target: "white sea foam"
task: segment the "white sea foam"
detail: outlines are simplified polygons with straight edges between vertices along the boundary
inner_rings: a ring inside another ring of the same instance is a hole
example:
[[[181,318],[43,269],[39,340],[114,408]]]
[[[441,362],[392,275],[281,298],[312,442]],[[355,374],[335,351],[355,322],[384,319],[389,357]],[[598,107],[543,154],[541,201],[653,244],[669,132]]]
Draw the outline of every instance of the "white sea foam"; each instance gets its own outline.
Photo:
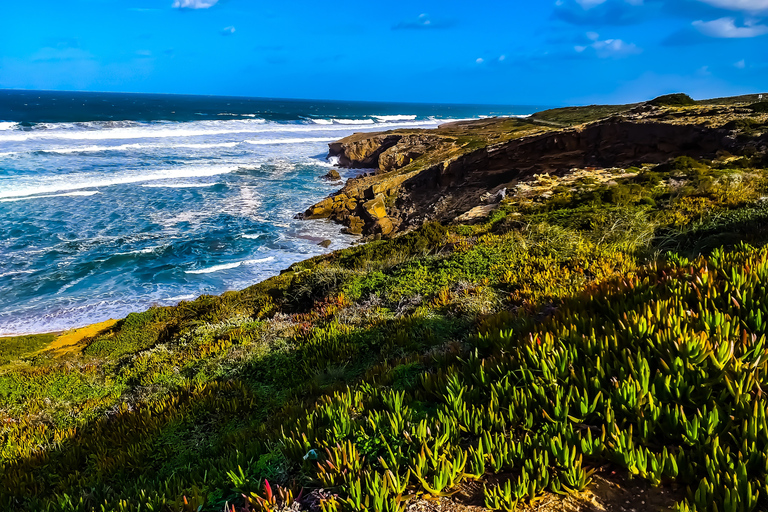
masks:
[[[293,144],[313,142],[328,142],[335,141],[338,137],[315,137],[311,138],[293,138],[271,139],[261,139],[245,140],[244,142],[254,145],[265,145],[288,144]]]
[[[36,199],[51,198],[56,197],[86,197],[94,195],[100,193],[97,191],[78,191],[72,192],[59,194],[37,195],[30,195],[26,197],[13,197],[0,199],[0,202],[10,202],[27,200]]]
[[[74,279],[74,280],[70,282],[63,285],[56,294],[59,295],[61,294],[70,288],[78,284],[84,280],[88,276],[82,276],[82,277]]]
[[[314,123],[316,124],[323,125],[331,125],[333,124],[333,120],[327,119],[322,119],[310,118],[309,120]]]
[[[18,123],[14,122],[0,122],[0,131],[11,130],[15,129],[18,125]]]
[[[179,301],[195,299],[197,295],[191,294],[187,295],[184,295],[166,298],[165,301],[173,302],[177,302]]]
[[[274,257],[265,257],[267,258],[256,259],[217,265],[201,269],[184,271],[187,274],[207,274],[235,268],[246,265],[252,265],[266,262],[274,260]]]
[[[236,263],[224,264],[218,265],[211,267],[195,270],[190,270],[184,272],[187,274],[206,274],[236,268],[240,266],[242,262],[234,262]]]
[[[202,188],[214,186],[219,183],[154,183],[152,184],[147,184],[141,186],[144,188]]]
[[[11,275],[28,274],[33,273],[36,271],[34,270],[23,270],[19,271],[12,271],[4,273],[0,273],[0,278],[4,277],[13,276]]]
[[[238,166],[197,166],[192,165],[145,172],[140,170],[132,171],[126,174],[116,176],[105,179],[96,174],[86,175],[78,180],[63,180],[59,178],[49,178],[45,182],[41,180],[35,184],[9,190],[0,190],[0,200],[7,198],[17,198],[29,196],[43,197],[38,194],[49,194],[58,192],[71,191],[86,188],[96,188],[117,185],[156,181],[161,180],[212,176],[229,173],[237,170]],[[98,192],[91,191],[72,195],[91,195]]]
[[[262,235],[258,234],[242,234],[241,237],[247,239],[253,239],[253,240],[257,239]]]
[[[202,121],[179,123],[175,125],[151,123],[117,128],[89,129],[78,128],[66,123],[54,125],[47,129],[37,129],[28,131],[8,130],[0,132],[0,142],[14,142],[32,140],[100,140],[182,138],[238,134],[280,132],[286,133],[324,131],[346,131],[357,126],[361,128],[373,125],[377,128],[430,126],[438,123],[435,119],[375,123],[373,119],[334,119],[331,125],[317,122],[322,120],[313,120],[313,124],[267,123],[260,119],[240,119],[221,121]]]
[[[241,263],[244,265],[252,265],[273,261],[275,258],[271,256],[270,257],[260,258],[261,259],[246,260]]]
[[[375,115],[371,116],[378,120],[382,122],[411,121],[416,119],[417,115]]]
[[[191,149],[232,148],[237,146],[240,142],[225,142],[221,143],[182,143],[160,144],[145,144],[139,143],[110,146],[100,146],[96,145],[76,147],[62,147],[36,150],[39,152],[65,154],[80,153],[118,151],[154,149],[176,149],[178,148]]]
[[[167,247],[167,245],[161,245],[159,246],[151,247],[147,248],[124,252],[115,253],[114,256],[130,255],[137,254],[149,254],[154,253],[160,249]]]
[[[344,125],[355,125],[374,124],[374,120],[370,119],[334,119],[333,122]]]

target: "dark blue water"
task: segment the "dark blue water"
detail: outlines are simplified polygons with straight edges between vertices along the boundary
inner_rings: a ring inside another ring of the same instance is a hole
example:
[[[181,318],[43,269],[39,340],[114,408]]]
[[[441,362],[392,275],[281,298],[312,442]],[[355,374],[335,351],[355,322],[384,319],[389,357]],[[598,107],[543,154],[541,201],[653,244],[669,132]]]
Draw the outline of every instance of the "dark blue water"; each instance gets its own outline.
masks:
[[[278,272],[296,261],[350,244],[355,238],[339,234],[339,227],[326,221],[296,221],[294,215],[341,186],[321,179],[331,165],[325,158],[328,143],[355,132],[408,127],[434,127],[445,120],[492,115],[533,113],[538,107],[391,104],[153,95],[0,91],[0,334],[62,330],[142,310],[153,304],[172,304],[207,293],[214,294],[245,287]],[[325,238],[334,241],[329,250],[316,245]],[[344,178],[352,172],[340,170]]]

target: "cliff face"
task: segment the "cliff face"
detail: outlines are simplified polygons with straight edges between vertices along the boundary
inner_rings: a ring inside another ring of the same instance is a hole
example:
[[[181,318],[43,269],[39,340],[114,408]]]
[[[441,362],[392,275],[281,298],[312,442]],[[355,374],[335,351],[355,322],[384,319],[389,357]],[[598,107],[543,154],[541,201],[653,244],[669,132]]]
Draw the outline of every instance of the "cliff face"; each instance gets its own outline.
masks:
[[[306,218],[330,218],[345,225],[348,232],[367,235],[388,235],[429,220],[451,220],[482,203],[482,198],[521,179],[540,173],[563,174],[574,168],[595,167],[628,167],[633,165],[661,163],[675,157],[714,158],[720,150],[738,154],[747,146],[730,130],[699,125],[618,118],[580,127],[542,133],[491,144],[472,150],[450,152],[460,144],[459,140],[428,134],[409,135],[396,133],[356,135],[330,145],[329,156],[337,156],[342,166],[375,169],[377,173],[349,180],[340,192],[311,207],[302,215]],[[441,160],[440,154],[451,155]]]

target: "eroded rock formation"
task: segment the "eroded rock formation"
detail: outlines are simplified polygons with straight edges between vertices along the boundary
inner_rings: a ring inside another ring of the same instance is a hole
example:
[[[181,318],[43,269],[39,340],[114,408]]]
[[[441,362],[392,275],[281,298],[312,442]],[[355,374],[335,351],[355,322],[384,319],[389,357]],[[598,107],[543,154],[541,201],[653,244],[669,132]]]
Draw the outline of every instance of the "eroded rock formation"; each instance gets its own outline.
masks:
[[[627,167],[640,164],[659,163],[684,155],[696,158],[714,158],[720,150],[740,154],[746,145],[730,130],[699,125],[616,118],[593,124],[518,138],[465,151],[445,151],[457,147],[457,139],[425,132],[416,134],[387,133],[379,134],[358,134],[330,144],[329,156],[337,156],[341,166],[374,169],[373,173],[349,180],[341,191],[313,206],[302,215],[306,218],[330,218],[345,225],[348,233],[386,236],[431,219],[450,220],[482,204],[482,196],[535,174],[546,173],[565,173],[574,168],[595,167]]]

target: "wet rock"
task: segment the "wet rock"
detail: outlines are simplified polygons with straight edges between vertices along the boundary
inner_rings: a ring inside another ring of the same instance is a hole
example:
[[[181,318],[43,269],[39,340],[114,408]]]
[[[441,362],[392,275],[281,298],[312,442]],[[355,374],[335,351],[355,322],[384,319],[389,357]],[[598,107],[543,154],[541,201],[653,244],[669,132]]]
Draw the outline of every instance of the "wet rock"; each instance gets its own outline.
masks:
[[[316,218],[321,218],[328,217],[332,212],[334,202],[332,198],[326,198],[320,202],[310,208],[305,214],[305,218],[311,219]]]
[[[328,239],[326,239],[319,243],[318,245],[324,248],[329,248],[332,243],[332,241]]]
[[[330,169],[328,173],[321,177],[324,179],[331,181],[336,181],[341,180],[341,176],[337,170],[335,169]]]

